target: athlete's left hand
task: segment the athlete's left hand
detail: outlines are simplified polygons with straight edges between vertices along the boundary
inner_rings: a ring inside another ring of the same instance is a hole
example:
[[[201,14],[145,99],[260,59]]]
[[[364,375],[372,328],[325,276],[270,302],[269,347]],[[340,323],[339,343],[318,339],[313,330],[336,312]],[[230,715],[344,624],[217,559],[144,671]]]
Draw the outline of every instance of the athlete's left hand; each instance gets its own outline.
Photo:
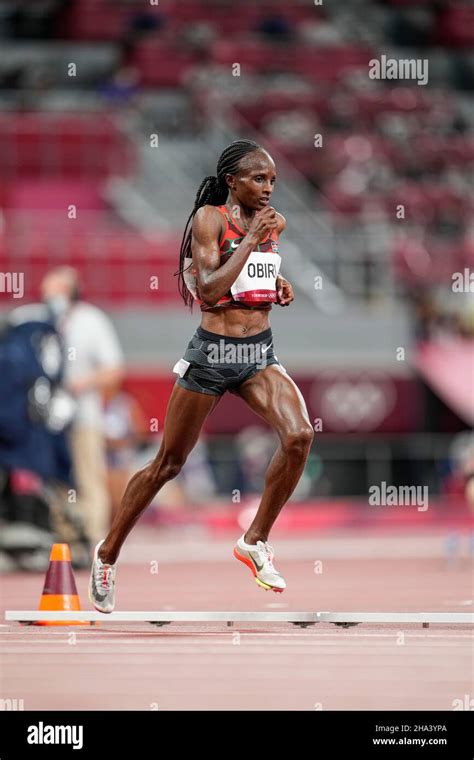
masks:
[[[294,299],[293,289],[290,283],[286,279],[279,275],[276,280],[277,298],[277,303],[282,306],[286,306],[290,304]]]

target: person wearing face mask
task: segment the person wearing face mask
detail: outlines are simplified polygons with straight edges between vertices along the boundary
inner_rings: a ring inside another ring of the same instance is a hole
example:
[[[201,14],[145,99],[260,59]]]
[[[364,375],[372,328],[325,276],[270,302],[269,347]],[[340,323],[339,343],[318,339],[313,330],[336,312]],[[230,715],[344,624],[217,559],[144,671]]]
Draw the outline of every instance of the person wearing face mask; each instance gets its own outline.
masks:
[[[64,340],[65,364],[64,377],[65,389],[75,397],[77,406],[70,434],[70,442],[75,478],[77,485],[77,506],[84,522],[87,536],[92,547],[108,528],[110,516],[110,502],[107,488],[103,423],[102,393],[120,383],[124,376],[124,360],[122,350],[112,323],[105,313],[97,307],[82,300],[77,271],[70,267],[64,266],[48,271],[41,284],[42,298],[54,315],[57,327]]]

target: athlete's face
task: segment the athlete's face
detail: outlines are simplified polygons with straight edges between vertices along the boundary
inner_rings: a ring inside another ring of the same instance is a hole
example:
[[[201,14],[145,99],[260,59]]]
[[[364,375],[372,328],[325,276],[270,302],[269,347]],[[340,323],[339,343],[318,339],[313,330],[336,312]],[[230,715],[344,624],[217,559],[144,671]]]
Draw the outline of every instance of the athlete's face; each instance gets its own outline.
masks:
[[[269,204],[276,180],[275,164],[269,154],[263,150],[256,150],[243,157],[239,164],[239,169],[235,175],[226,174],[229,187],[235,199],[241,203],[244,207],[256,210],[262,209]]]

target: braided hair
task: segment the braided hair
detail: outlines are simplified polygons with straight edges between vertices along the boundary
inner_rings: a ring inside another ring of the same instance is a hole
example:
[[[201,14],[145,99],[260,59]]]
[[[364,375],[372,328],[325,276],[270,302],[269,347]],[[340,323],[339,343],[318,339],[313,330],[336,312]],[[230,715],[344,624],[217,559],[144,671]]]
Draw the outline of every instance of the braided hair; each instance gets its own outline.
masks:
[[[202,182],[197,192],[193,209],[187,221],[182,240],[179,258],[179,270],[173,274],[178,276],[178,289],[185,304],[192,308],[194,300],[184,280],[184,273],[192,264],[185,268],[185,258],[191,258],[192,221],[198,209],[207,204],[217,206],[224,204],[227,199],[229,190],[225,178],[226,174],[235,174],[238,170],[240,160],[246,155],[262,147],[252,140],[238,140],[233,142],[223,150],[217,164],[217,176],[206,176]]]

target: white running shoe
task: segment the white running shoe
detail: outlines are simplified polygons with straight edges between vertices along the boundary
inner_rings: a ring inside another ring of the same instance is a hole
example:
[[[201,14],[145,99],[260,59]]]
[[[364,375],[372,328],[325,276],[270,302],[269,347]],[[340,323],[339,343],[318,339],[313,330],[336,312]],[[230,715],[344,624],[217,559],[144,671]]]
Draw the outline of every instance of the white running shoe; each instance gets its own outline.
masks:
[[[95,547],[94,554],[89,582],[88,592],[90,601],[98,611],[105,613],[111,613],[115,605],[115,582],[116,564],[104,564],[98,555],[99,548],[106,539],[102,539]]]
[[[283,577],[274,567],[272,561],[274,557],[274,552],[272,547],[266,542],[260,540],[254,545],[247,544],[244,540],[245,532],[235,545],[233,552],[234,556],[248,566],[251,570],[255,578],[257,584],[267,590],[271,589],[275,592],[282,592],[286,587],[286,583]]]

